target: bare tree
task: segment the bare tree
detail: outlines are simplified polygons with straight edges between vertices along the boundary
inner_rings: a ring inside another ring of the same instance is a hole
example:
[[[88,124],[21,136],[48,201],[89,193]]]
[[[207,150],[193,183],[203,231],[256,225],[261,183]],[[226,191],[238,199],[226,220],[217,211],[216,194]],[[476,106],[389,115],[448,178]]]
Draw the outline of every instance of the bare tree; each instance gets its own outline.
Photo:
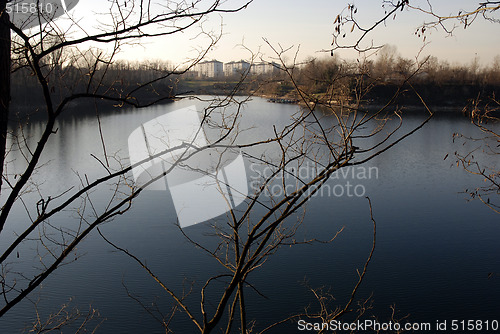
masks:
[[[407,3],[407,8],[421,12],[429,16],[431,19],[425,22],[419,27],[417,29],[417,33],[420,33],[422,37],[425,37],[425,31],[429,29],[441,29],[451,36],[456,28],[461,26],[465,29],[472,24],[479,18],[485,19],[494,23],[498,23],[497,12],[500,8],[500,3],[497,1],[484,1],[473,4],[467,9],[450,9],[450,13],[446,14],[436,12],[433,7],[431,2],[427,1],[427,6],[414,6]],[[401,3],[389,2],[392,6],[396,7],[401,6],[405,6]]]
[[[500,193],[500,168],[495,165],[488,165],[477,158],[478,151],[482,151],[491,156],[498,156],[500,152],[500,135],[491,124],[499,123],[498,112],[499,103],[495,95],[489,96],[481,96],[481,92],[478,92],[478,97],[470,101],[469,105],[464,107],[464,111],[470,118],[472,123],[481,130],[484,136],[479,138],[473,138],[456,133],[456,137],[466,138],[470,142],[477,142],[482,143],[476,150],[464,153],[455,153],[458,162],[467,172],[478,175],[483,179],[484,185],[472,190],[466,190],[471,199],[477,198],[495,212],[500,213],[498,200]],[[500,8],[500,1],[485,1],[478,3],[470,9],[459,9],[447,15],[436,12],[429,1],[427,8],[410,6],[411,9],[422,12],[432,18],[417,29],[425,39],[425,31],[429,29],[440,29],[451,35],[455,33],[457,26],[466,29],[478,19],[483,19],[496,24],[500,23],[497,12]],[[478,73],[478,58],[476,57],[470,67],[473,74]],[[495,76],[495,63],[490,70],[490,76]]]
[[[148,39],[167,36],[200,26],[201,22],[210,14],[235,12],[247,7],[248,2],[237,8],[225,8],[220,1],[206,2],[202,1],[170,3],[165,6],[145,1],[112,1],[106,3],[103,22],[95,31],[85,31],[75,20],[68,29],[59,27],[56,21],[39,20],[44,14],[39,8],[26,20],[38,20],[38,25],[26,30],[22,29],[25,22],[9,22],[5,0],[0,2],[2,21],[0,25],[1,35],[1,108],[2,167],[7,153],[16,147],[25,155],[24,170],[12,172],[2,169],[2,180],[4,185],[0,218],[0,232],[5,241],[0,258],[2,269],[1,285],[2,305],[0,311],[1,317],[28,296],[74,252],[77,246],[91,231],[104,222],[127,211],[132,201],[141,191],[131,188],[123,197],[118,189],[124,185],[132,166],[114,169],[107,160],[104,141],[104,161],[97,159],[107,171],[105,175],[94,180],[83,178],[80,186],[74,186],[59,194],[41,195],[37,200],[23,201],[27,192],[38,191],[33,179],[34,172],[41,167],[41,161],[50,138],[57,135],[56,121],[71,109],[72,103],[84,100],[101,100],[110,101],[118,105],[127,105],[139,108],[174,98],[175,92],[154,93],[153,98],[140,99],[141,93],[174,76],[185,72],[202,59],[221,35],[199,32],[209,38],[209,46],[182,68],[164,69],[126,89],[117,86],[117,82],[108,79],[110,68],[121,46],[126,43],[141,43]],[[9,114],[9,78],[12,73],[23,70],[35,77],[43,97],[43,106],[35,109],[43,110],[45,121],[44,129],[35,147],[29,147],[23,134],[23,123],[18,124],[20,135],[12,138],[12,147],[5,147]],[[58,227],[50,225],[50,218],[83,201],[81,209],[88,203],[88,192],[111,183],[115,185],[115,192],[110,195],[108,205],[100,212],[95,211],[90,216],[82,212],[76,225]],[[17,249],[23,244],[31,242],[33,237],[46,254],[40,257],[42,262],[39,271],[32,273],[17,273],[11,258],[19,256]],[[14,203],[22,203],[26,205],[29,221],[25,222],[15,236],[7,235],[5,227],[12,222],[11,216]],[[53,238],[48,230],[59,232],[59,238]],[[75,81],[66,80],[66,76],[74,76]],[[87,49],[90,42],[97,46]],[[12,30],[12,44],[9,37]]]
[[[482,184],[473,189],[466,189],[465,191],[470,197],[470,199],[478,199],[496,213],[500,213],[500,205],[499,201],[500,189],[500,169],[495,163],[491,164],[484,161],[481,157],[484,155],[494,157],[500,155],[500,135],[494,126],[500,121],[497,115],[500,109],[500,103],[494,96],[483,102],[479,97],[463,109],[469,116],[472,124],[478,128],[483,135],[474,137],[468,136],[458,133],[454,133],[454,141],[461,139],[476,146],[472,151],[462,152],[457,150],[455,154],[457,166],[462,166],[466,172],[479,176],[482,180]]]
[[[137,262],[165,291],[173,299],[174,307],[169,315],[156,317],[168,332],[169,318],[180,310],[190,319],[195,329],[201,333],[208,333],[218,329],[225,333],[237,332],[266,332],[290,320],[302,318],[330,320],[337,319],[357,309],[356,296],[374,251],[376,230],[373,215],[366,218],[374,223],[373,247],[354,287],[350,298],[344,306],[331,309],[322,307],[320,313],[308,312],[297,314],[259,330],[252,320],[247,318],[245,295],[253,291],[260,293],[251,281],[252,274],[267,262],[268,258],[284,246],[296,246],[306,244],[332,242],[340,232],[324,240],[302,239],[295,234],[303,223],[307,202],[315,196],[331,190],[328,181],[333,174],[341,170],[365,164],[411,135],[432,118],[432,112],[428,108],[429,116],[420,126],[406,133],[399,132],[403,121],[399,110],[392,105],[397,93],[383,106],[373,111],[367,111],[362,103],[366,67],[362,64],[348,76],[341,72],[330,73],[326,77],[318,78],[326,88],[326,95],[319,98],[316,92],[311,92],[307,84],[303,86],[296,81],[298,69],[284,60],[287,49],[275,48],[269,44],[276,54],[276,58],[301,100],[302,105],[284,126],[273,126],[269,137],[238,140],[239,133],[246,131],[237,122],[242,105],[239,101],[232,117],[218,117],[222,123],[232,122],[230,128],[237,128],[236,137],[228,143],[220,142],[221,138],[229,138],[227,130],[206,148],[219,148],[225,153],[231,150],[243,150],[247,159],[267,171],[252,185],[252,190],[244,204],[235,209],[230,203],[232,197],[222,190],[227,185],[214,178],[227,204],[228,213],[223,222],[212,224],[213,232],[219,242],[213,247],[193,238],[184,230],[179,230],[190,242],[216,260],[225,272],[207,279],[199,290],[199,304],[192,305],[186,302],[185,291],[175,292],[147,265],[125,247],[115,243],[112,236],[103,236],[111,245]],[[355,98],[351,101],[338,98],[337,84],[348,79],[352,83]],[[221,111],[206,109],[203,118],[216,118]],[[326,305],[325,296],[321,296],[318,289],[312,288],[320,305]],[[402,86],[419,71],[420,67],[403,80]],[[306,169],[313,172],[307,178],[300,171]],[[384,126],[395,119],[396,123],[388,129]],[[207,300],[208,291],[217,296]],[[273,154],[263,154],[261,150],[272,150]],[[209,171],[199,170],[203,175],[208,175]],[[199,306],[201,310],[200,316],[195,311]],[[383,139],[373,141],[377,135]],[[188,163],[183,168],[192,169]],[[259,154],[251,153],[253,148]],[[221,159],[216,166],[222,166]],[[148,312],[157,313],[148,308]]]
[[[335,26],[333,34],[332,51],[339,49],[353,49],[359,51],[365,51],[382,47],[382,45],[375,44],[372,40],[367,41],[371,33],[381,25],[385,24],[390,19],[396,19],[400,11],[408,10],[423,13],[429,17],[423,24],[415,28],[415,34],[421,37],[425,40],[427,35],[425,32],[434,29],[441,29],[451,35],[457,27],[461,26],[465,29],[476,21],[479,17],[494,23],[499,23],[497,16],[500,5],[498,1],[482,1],[471,5],[470,9],[458,9],[450,8],[450,12],[445,14],[436,12],[432,5],[432,1],[427,1],[425,6],[414,5],[407,0],[400,0],[396,1],[388,0],[382,0],[381,4],[385,11],[383,16],[370,23],[366,24],[357,19],[358,8],[353,4],[348,4],[342,12],[338,14],[334,22]],[[344,43],[343,39],[348,34],[357,34],[353,43]]]
[[[357,9],[355,5],[350,4],[337,16],[335,23],[334,38],[331,51],[347,48],[363,51],[377,49],[383,47],[367,41],[368,35],[389,19],[396,19],[399,12],[404,10],[422,13],[426,19],[423,24],[415,28],[415,33],[425,41],[428,36],[429,31],[435,30],[442,31],[449,35],[456,33],[459,26],[466,29],[480,18],[496,24],[500,23],[498,16],[500,5],[499,1],[484,1],[472,3],[469,8],[450,8],[447,13],[441,13],[435,10],[431,1],[427,1],[425,5],[413,5],[410,1],[402,0],[400,1],[381,1],[386,13],[383,17],[366,26],[357,19]],[[482,151],[489,155],[495,156],[499,154],[499,135],[497,130],[490,125],[498,122],[498,100],[494,93],[486,97],[478,90],[476,97],[470,100],[463,110],[470,118],[472,123],[480,129],[485,135],[480,138],[473,138],[459,134],[455,134],[455,138],[459,137],[466,138],[471,142],[482,143],[476,150],[464,153],[455,153],[457,166],[462,165],[466,171],[480,176],[486,184],[475,189],[464,191],[469,194],[471,199],[477,198],[483,202],[490,208],[498,213],[498,197],[500,193],[499,180],[499,166],[491,165],[485,166],[477,157],[478,151]],[[481,78],[477,56],[468,68],[464,67],[451,67],[445,63],[438,64],[434,58],[427,62],[427,72],[432,75],[439,66],[441,73],[440,78],[435,80],[456,81],[466,85],[473,81],[486,81],[493,84],[499,84],[494,79],[497,75],[496,59],[493,65]],[[357,34],[354,43],[343,44],[342,37],[350,33]]]
[[[0,132],[0,149],[2,153],[0,164],[0,170],[3,176],[3,171],[6,143],[6,138],[10,97],[10,38],[9,17],[6,11],[6,7],[7,1],[0,1],[0,14],[1,12],[0,23],[0,72],[2,76],[0,79]],[[3,178],[0,178],[0,190],[3,183]]]
[[[367,63],[361,63],[347,72],[340,71],[336,64],[327,68],[327,75],[319,79],[326,93],[320,97],[297,81],[298,67],[285,61],[287,49],[273,47],[275,58],[301,102],[301,106],[285,126],[276,126],[263,138],[241,139],[246,129],[239,123],[246,98],[235,98],[239,84],[226,96],[214,99],[202,112],[195,136],[190,140],[154,153],[139,162],[112,161],[113,154],[106,151],[106,143],[102,140],[103,158],[94,157],[103,170],[103,176],[93,179],[81,174],[79,185],[69,186],[66,191],[45,196],[34,180],[35,171],[42,167],[43,155],[50,138],[57,135],[56,121],[71,108],[72,103],[88,99],[109,101],[119,106],[126,105],[141,108],[176,97],[174,90],[158,94],[157,85],[185,72],[201,60],[221,35],[206,34],[211,44],[184,68],[159,68],[145,76],[139,84],[125,85],[114,76],[116,54],[123,43],[140,43],[148,38],[163,37],[190,29],[212,13],[229,13],[243,9],[248,3],[238,8],[226,9],[220,1],[187,3],[181,2],[153,8],[148,1],[110,1],[108,14],[111,22],[96,33],[86,32],[74,22],[74,34],[67,34],[54,22],[48,22],[26,31],[10,22],[13,35],[11,51],[13,72],[26,70],[35,77],[43,93],[45,121],[44,129],[34,148],[29,146],[21,130],[6,150],[17,149],[23,152],[26,161],[22,172],[3,170],[2,210],[0,216],[0,232],[8,241],[0,257],[2,268],[0,318],[26,298],[60,266],[69,263],[79,244],[102,224],[126,212],[134,199],[155,182],[179,171],[213,176],[212,171],[193,163],[194,159],[202,159],[211,154],[215,162],[211,169],[224,170],[227,156],[243,152],[248,160],[269,171],[260,179],[242,206],[236,209],[232,202],[230,185],[217,175],[212,180],[227,204],[227,217],[223,224],[213,224],[213,233],[218,243],[214,248],[194,239],[184,229],[179,230],[189,241],[217,260],[224,272],[208,279],[199,291],[200,315],[185,300],[185,293],[172,290],[141,260],[123,246],[115,243],[112,237],[98,231],[106,241],[135,260],[171,297],[174,304],[171,314],[184,313],[201,334],[220,329],[229,334],[237,326],[240,333],[251,333],[253,321],[247,318],[245,296],[250,289],[256,291],[251,282],[251,274],[260,268],[280,247],[332,241],[337,235],[321,240],[296,238],[296,232],[303,222],[306,202],[329,187],[327,181],[339,170],[362,165],[385,152],[415,132],[431,119],[432,111],[422,102],[430,116],[419,126],[406,133],[399,133],[403,120],[399,109],[392,104],[403,88],[420,71],[425,62],[420,62],[410,69],[405,67],[404,78],[394,95],[374,111],[367,111],[362,98],[370,86],[366,87]],[[353,310],[353,303],[375,248],[375,225],[371,210],[367,220],[374,222],[373,247],[354,287],[351,297],[343,307],[316,314],[306,313],[302,315],[325,319],[336,319]],[[19,246],[32,242],[40,252],[41,266],[34,272],[18,272],[15,267]],[[130,173],[135,169],[177,151],[175,160],[142,184],[133,180]],[[5,235],[16,202],[26,206],[28,219],[15,236]],[[77,219],[67,225],[54,226],[49,219],[74,206]],[[91,193],[111,186],[112,190],[104,206],[94,204]],[[199,146],[197,139],[208,127],[217,134]],[[85,42],[109,46],[108,51],[95,47],[83,49]],[[207,292],[217,284],[216,298],[207,301]],[[305,168],[315,171],[310,178],[304,178],[298,171]],[[159,319],[168,332],[170,316]],[[277,184],[282,191],[278,194],[269,191]],[[397,124],[389,128],[385,126],[394,120]],[[269,150],[275,153],[267,155],[261,153]],[[66,81],[67,76],[76,80]]]

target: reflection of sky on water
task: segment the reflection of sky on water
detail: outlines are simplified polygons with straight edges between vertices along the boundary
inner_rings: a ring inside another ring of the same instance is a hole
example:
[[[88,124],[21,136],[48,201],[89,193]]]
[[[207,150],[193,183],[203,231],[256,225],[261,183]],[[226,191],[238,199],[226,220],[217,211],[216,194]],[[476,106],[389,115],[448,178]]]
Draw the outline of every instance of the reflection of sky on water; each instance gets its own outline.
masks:
[[[435,118],[421,130],[368,164],[379,169],[378,177],[361,181],[372,201],[374,216],[377,222],[377,249],[358,297],[366,299],[372,292],[377,314],[382,321],[390,315],[389,306],[395,304],[403,316],[409,313],[412,321],[434,321],[438,319],[494,319],[497,315],[500,286],[497,279],[488,279],[487,273],[500,271],[498,256],[500,249],[498,238],[500,225],[498,217],[478,202],[466,202],[463,190],[475,186],[482,181],[453,166],[452,154],[457,150],[467,151],[461,142],[452,143],[453,132],[478,133],[466,119],[445,113]],[[371,247],[372,229],[367,201],[363,198],[317,196],[307,204],[307,214],[298,236],[327,239],[345,225],[345,230],[333,244],[286,248],[250,276],[251,283],[270,299],[266,300],[248,291],[249,317],[266,323],[302,310],[312,299],[300,282],[307,278],[311,287],[330,286],[338,304],[345,301],[357,278],[356,269],[361,268]],[[41,306],[55,308],[72,296],[79,305],[96,307],[107,320],[100,329],[105,332],[153,332],[159,328],[138,305],[127,296],[121,284],[122,280],[130,290],[151,302],[157,294],[162,307],[168,308],[168,298],[137,266],[122,255],[115,253],[96,235],[91,235],[79,249],[80,254],[86,253],[77,262],[63,268],[48,280],[41,291]],[[184,277],[196,281],[197,288],[208,276],[222,272],[213,259],[196,249],[183,238],[175,225],[177,221],[171,195],[167,192],[145,192],[134,202],[132,210],[113,222],[103,226],[102,231],[113,240],[147,261],[165,282],[180,291]],[[78,183],[78,179],[70,169],[95,177],[105,172],[98,162],[90,157],[90,152],[102,158],[102,147],[94,117],[81,117],[60,121],[58,133],[52,140],[46,161],[51,160],[48,171],[40,170],[37,177],[48,186],[43,192],[48,194]],[[108,152],[113,152],[127,164],[127,136],[139,125],[172,110],[190,105],[193,101],[182,101],[134,112],[100,115]],[[243,141],[273,134],[272,124],[279,124],[293,113],[296,106],[271,104],[259,99],[244,107],[243,124],[255,125],[254,130],[242,133],[238,140]],[[219,241],[206,235],[212,231],[207,223],[185,229],[193,239],[213,247]],[[26,303],[13,311],[0,325],[0,332],[18,325],[22,313],[31,312],[33,305]],[[423,119],[419,116],[405,118],[402,131],[410,129]],[[173,328],[192,329],[180,314]],[[42,129],[35,123],[25,129],[35,137]],[[265,212],[263,207],[256,207],[252,219]],[[69,220],[62,216],[51,221],[55,224]],[[94,193],[96,202],[103,198],[101,193]],[[491,164],[498,164],[493,157],[486,157]],[[258,148],[252,148],[251,154],[260,153]],[[266,305],[266,312],[262,312],[263,301]],[[24,224],[20,218],[15,224]],[[19,218],[23,208],[18,208]],[[20,158],[14,152],[12,158]]]

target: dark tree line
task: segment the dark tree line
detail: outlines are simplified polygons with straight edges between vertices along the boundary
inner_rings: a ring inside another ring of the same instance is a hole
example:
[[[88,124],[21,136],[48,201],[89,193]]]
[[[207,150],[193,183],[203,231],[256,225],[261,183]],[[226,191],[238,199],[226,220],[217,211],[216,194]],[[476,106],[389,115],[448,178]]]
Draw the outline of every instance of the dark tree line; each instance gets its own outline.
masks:
[[[136,62],[132,61],[117,61],[111,64],[106,64],[96,61],[93,67],[86,63],[78,64],[72,64],[68,66],[61,64],[61,59],[52,59],[41,64],[41,68],[46,75],[50,90],[54,97],[61,102],[63,97],[87,91],[89,75],[93,77],[95,82],[100,82],[95,91],[114,100],[120,100],[133,92],[133,101],[142,104],[147,104],[164,97],[175,97],[179,92],[177,88],[179,77],[170,63],[162,61]],[[13,112],[22,114],[36,112],[36,107],[44,104],[44,93],[33,70],[27,66],[19,66],[13,72],[11,78],[11,93]],[[111,107],[117,103],[102,99],[101,103],[106,106]],[[86,103],[95,103],[95,101],[79,101],[75,103],[84,107]],[[138,83],[147,82],[150,84],[138,89]],[[91,55],[87,58],[97,60],[96,56]],[[161,80],[154,80],[160,77],[164,78]],[[162,77],[168,74],[168,78]]]
[[[413,87],[430,104],[440,106],[458,106],[462,107],[479,96],[485,100],[495,96],[500,86],[500,56],[495,57],[491,64],[481,66],[478,58],[467,64],[452,64],[432,56],[417,60],[408,59],[398,55],[396,48],[392,46],[384,46],[375,57],[359,60],[344,60],[337,56],[326,58],[312,58],[301,64],[294,65],[298,84],[308,92],[322,99],[326,96],[333,102],[358,100],[360,92],[356,87],[370,87],[364,90],[362,98],[365,104],[379,104],[391,97],[399,90],[398,100],[394,102],[419,105],[420,99],[413,91]],[[99,93],[118,99],[137,89],[137,82],[151,82],[133,95],[142,104],[157,100],[159,96],[173,96],[184,93],[213,94],[227,94],[238,84],[240,93],[256,92],[260,94],[280,96],[296,97],[293,86],[287,77],[280,73],[270,76],[247,75],[244,81],[221,78],[210,80],[195,80],[187,73],[176,70],[170,62],[161,60],[142,62],[121,60],[110,64],[98,64],[95,69],[91,68],[93,76],[101,81]],[[44,65],[52,92],[60,96],[65,96],[85,90],[90,71],[88,64],[73,64],[66,66],[60,64],[61,59],[54,59],[53,65],[48,60]],[[36,77],[30,67],[20,67],[12,74],[11,81],[13,105],[22,113],[24,108],[30,108],[44,103],[43,94]],[[166,73],[172,73],[169,77],[158,82],[153,79]]]
[[[432,56],[417,60],[407,59],[398,55],[395,48],[390,46],[384,46],[374,59],[369,58],[355,61],[343,60],[336,56],[331,58],[311,59],[301,68],[299,82],[309,93],[314,94],[320,99],[326,96],[329,98],[333,96],[336,103],[342,100],[349,101],[356,100],[360,92],[356,87],[371,87],[364,91],[362,98],[365,104],[372,104],[383,103],[399,90],[398,99],[393,102],[408,105],[419,105],[421,96],[427,103],[438,106],[455,106],[461,108],[472,100],[476,100],[479,96],[486,100],[495,96],[500,86],[500,57],[497,56],[491,64],[483,66],[479,65],[479,59],[474,59],[470,64],[452,64]]]

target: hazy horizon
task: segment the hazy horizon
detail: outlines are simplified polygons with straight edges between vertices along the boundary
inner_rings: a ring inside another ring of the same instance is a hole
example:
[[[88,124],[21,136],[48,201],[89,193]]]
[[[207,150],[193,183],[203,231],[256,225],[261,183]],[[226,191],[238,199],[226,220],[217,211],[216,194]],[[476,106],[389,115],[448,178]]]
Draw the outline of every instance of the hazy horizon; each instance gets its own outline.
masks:
[[[225,13],[208,17],[203,23],[204,30],[219,33],[222,26],[222,38],[208,53],[204,59],[215,59],[224,62],[250,58],[258,53],[266,60],[271,60],[275,55],[264,39],[268,41],[276,48],[290,49],[286,55],[289,59],[296,56],[299,62],[311,57],[329,57],[331,44],[335,17],[347,6],[347,2],[319,0],[307,3],[295,0],[286,2],[275,0],[255,0],[245,9],[236,13]],[[366,41],[379,45],[389,44],[396,46],[399,54],[404,57],[413,59],[420,53],[420,58],[431,55],[454,64],[466,64],[478,58],[480,63],[484,66],[492,62],[495,56],[500,54],[494,46],[500,44],[500,35],[489,33],[491,23],[480,17],[468,28],[458,27],[452,36],[448,36],[442,29],[429,31],[425,40],[415,35],[416,28],[428,18],[423,14],[405,10],[399,13],[395,20],[388,20],[385,27],[380,25]],[[200,30],[195,28],[183,33],[149,40],[136,44],[123,46],[116,59],[139,60],[160,59],[170,61],[175,64],[181,64],[194,57],[207,45],[207,39],[199,34]],[[100,17],[96,13],[106,11],[98,0],[88,0],[79,3],[69,14],[85,29],[94,28]],[[366,26],[381,18],[384,13],[381,1],[371,2],[364,0],[354,2],[357,8],[360,22]],[[466,5],[466,1],[443,0],[433,6],[435,11],[444,15],[455,14],[462,9],[473,9],[473,4]],[[355,52],[339,50],[335,52],[343,59],[355,59],[360,56]],[[224,8],[234,8],[244,5],[244,1],[227,0],[224,4]],[[425,1],[411,1],[412,5],[427,6]],[[356,30],[353,35],[347,35],[346,42],[355,36]]]

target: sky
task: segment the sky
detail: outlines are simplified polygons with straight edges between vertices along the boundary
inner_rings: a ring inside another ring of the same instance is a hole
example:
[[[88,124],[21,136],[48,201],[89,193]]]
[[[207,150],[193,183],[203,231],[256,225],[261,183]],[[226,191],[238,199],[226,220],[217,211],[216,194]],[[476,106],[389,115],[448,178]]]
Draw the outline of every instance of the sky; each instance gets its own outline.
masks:
[[[264,39],[276,48],[291,48],[287,55],[287,59],[292,59],[297,52],[299,61],[312,57],[328,57],[330,53],[321,51],[330,48],[335,17],[346,7],[348,0],[255,0],[245,9],[236,13],[215,14],[207,18],[202,24],[205,31],[222,31],[222,36],[218,43],[207,55],[207,59],[215,59],[225,62],[242,59],[248,59],[254,54],[260,54],[264,60],[271,60],[275,55]],[[417,12],[405,10],[399,13],[395,20],[389,19],[384,26],[380,26],[368,37],[367,42],[373,41],[376,45],[390,44],[396,46],[399,53],[404,57],[414,59],[421,49],[420,57],[427,55],[433,55],[454,64],[458,63],[467,64],[477,57],[483,65],[489,64],[495,56],[500,54],[500,23],[491,23],[480,18],[466,30],[459,26],[451,37],[441,30],[432,30],[427,34],[425,46],[422,39],[414,35],[416,28],[430,17]],[[119,58],[133,60],[160,59],[179,64],[196,55],[198,51],[207,45],[207,40],[200,33],[199,27],[184,33],[148,41],[141,45],[123,46]],[[359,22],[364,26],[368,26],[383,16],[382,0],[350,0],[358,9]],[[83,26],[94,25],[99,18],[95,12],[102,8],[103,0],[80,0],[79,4],[70,12]],[[455,14],[460,10],[473,10],[478,2],[458,0],[431,0],[435,11],[444,15]],[[245,2],[241,0],[228,0],[223,4],[226,9],[240,6]],[[359,57],[358,53],[337,51],[342,58],[354,58]],[[409,3],[429,8],[426,0],[414,0]],[[346,41],[355,36],[356,30],[352,35],[348,34]]]

